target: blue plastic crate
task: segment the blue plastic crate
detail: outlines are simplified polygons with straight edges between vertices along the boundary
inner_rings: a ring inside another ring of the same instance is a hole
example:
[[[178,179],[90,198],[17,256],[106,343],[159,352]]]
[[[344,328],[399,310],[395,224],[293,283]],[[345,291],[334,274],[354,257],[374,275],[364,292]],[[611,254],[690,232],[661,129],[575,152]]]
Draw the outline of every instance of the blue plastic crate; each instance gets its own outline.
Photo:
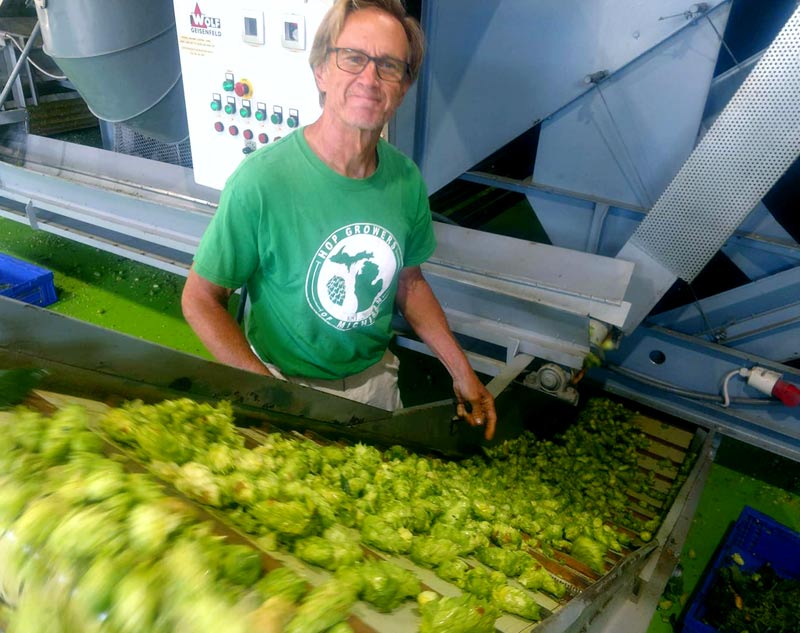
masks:
[[[0,296],[5,296],[39,306],[48,306],[57,300],[52,272],[48,270],[5,254],[0,253]]]
[[[755,571],[768,562],[780,577],[795,579],[800,578],[800,534],[779,523],[770,517],[746,505],[717,556],[710,571],[706,573],[700,589],[690,606],[683,627],[683,633],[717,633],[717,629],[704,623],[706,597],[717,575],[717,570],[731,564],[731,556],[738,553],[745,563],[740,568],[746,572]]]

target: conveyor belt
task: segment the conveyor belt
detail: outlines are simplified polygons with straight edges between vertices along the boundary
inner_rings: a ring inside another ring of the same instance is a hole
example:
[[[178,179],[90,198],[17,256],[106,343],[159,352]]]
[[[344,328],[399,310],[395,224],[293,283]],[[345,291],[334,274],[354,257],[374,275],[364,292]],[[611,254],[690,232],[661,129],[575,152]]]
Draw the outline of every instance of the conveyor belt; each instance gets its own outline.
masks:
[[[584,603],[588,597],[595,606],[618,590],[622,581],[641,568],[647,558],[656,548],[656,543],[645,544],[626,547],[619,553],[607,551],[605,573],[601,575],[565,552],[556,550],[549,557],[536,547],[527,547],[528,551],[543,567],[568,588],[568,593],[560,601],[538,591],[533,594],[547,616],[543,622],[535,624],[511,615],[503,615],[496,624],[498,630],[507,633],[526,631],[569,631],[572,618],[570,603]],[[638,453],[642,477],[655,476],[658,490],[677,493],[697,455],[699,437],[688,431],[652,418],[639,415],[633,421],[650,439],[650,446]],[[372,631],[417,631],[419,620],[415,605],[409,603],[390,614],[380,613],[359,602],[350,623],[354,630],[365,633]],[[388,560],[415,573],[425,586],[444,595],[458,595],[459,589],[437,577],[433,571],[420,567],[406,557],[390,556],[373,548],[363,547],[368,558]],[[303,563],[286,552],[264,551],[263,558],[266,570],[285,565],[301,573],[313,585],[318,585],[332,574]],[[630,508],[642,521],[666,515],[668,510],[675,510],[672,497],[665,500],[650,499],[638,493],[628,492]],[[108,408],[104,403],[51,393],[44,393],[37,401],[38,408],[43,411],[72,402],[80,402],[98,419]],[[233,542],[245,542],[259,548],[257,541],[228,524],[224,513],[198,505],[200,516],[211,518],[218,524],[220,532]],[[241,427],[240,431],[251,448],[265,442],[269,433],[278,432],[270,423]],[[288,431],[299,441],[312,441],[322,444],[337,440],[332,436],[324,437],[310,432]],[[135,470],[149,469],[125,449],[115,446],[112,450],[126,455],[128,468]],[[470,556],[469,565],[480,566],[478,561]],[[170,486],[171,494],[182,496]],[[637,538],[633,532],[628,531],[631,537]],[[344,442],[353,441],[349,436]]]
[[[480,444],[480,432],[461,424],[451,429],[452,403],[446,402],[408,409],[394,415],[320,393],[231,369],[180,353],[27,306],[13,306],[28,319],[6,319],[0,337],[0,366],[44,367],[50,371],[43,388],[71,396],[90,395],[93,400],[115,403],[127,398],[141,398],[149,402],[187,396],[201,400],[231,399],[238,417],[249,425],[241,430],[252,441],[258,441],[264,431],[284,430],[348,442],[369,441],[384,445],[398,443],[413,449],[447,456],[473,452]],[[676,426],[639,415],[636,422],[651,440],[648,450],[638,453],[642,477],[653,473],[658,491],[666,492],[683,477],[689,476],[675,499],[649,499],[633,492],[628,495],[629,507],[643,521],[658,515],[667,516],[652,542],[606,555],[606,569],[602,577],[564,552],[554,551],[550,557],[533,548],[531,552],[553,576],[570,588],[566,597],[559,601],[538,592],[535,598],[550,615],[534,629],[540,633],[577,631],[608,604],[611,598],[628,595],[645,566],[665,567],[652,561],[669,559],[679,537],[675,535],[693,513],[692,494],[696,494],[711,460],[710,437],[700,430],[695,435]],[[412,604],[388,616],[360,606],[355,613],[374,631],[411,631],[417,626],[418,616]],[[402,557],[389,557],[400,566],[414,569],[421,581],[444,595],[459,593],[457,588]],[[532,629],[531,623],[505,615],[497,621],[497,629],[508,633]],[[283,564],[303,565],[282,554],[267,554]],[[307,570],[310,579],[320,579],[327,573]],[[513,427],[513,421],[504,419],[504,431]],[[688,472],[691,463],[697,455],[702,456]],[[667,576],[653,581],[666,583]],[[370,555],[386,557],[374,550]]]

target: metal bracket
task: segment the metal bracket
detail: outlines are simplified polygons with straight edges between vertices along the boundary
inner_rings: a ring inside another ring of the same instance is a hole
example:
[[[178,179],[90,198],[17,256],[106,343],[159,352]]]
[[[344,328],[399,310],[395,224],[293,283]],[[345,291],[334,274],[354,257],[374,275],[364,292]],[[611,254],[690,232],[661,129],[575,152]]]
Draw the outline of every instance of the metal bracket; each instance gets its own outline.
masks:
[[[683,17],[688,21],[697,18],[709,12],[709,4],[704,2],[700,3],[696,3],[691,5],[688,10],[680,13],[659,17],[659,21],[661,21],[672,18]]]
[[[25,205],[25,212],[29,222],[29,224],[33,230],[39,230],[37,212],[32,200]]]
[[[521,346],[521,340],[514,338],[509,341],[506,352],[506,363],[511,364],[515,358],[519,355],[519,351]]]
[[[534,360],[533,356],[526,354],[518,354],[511,359],[506,365],[487,385],[487,390],[496,398],[512,381],[518,377],[521,372],[525,370],[530,363]]]
[[[610,76],[610,72],[607,70],[601,70],[593,73],[589,74],[584,77],[584,83],[589,84],[598,84]]]
[[[27,130],[28,114],[26,109],[13,109],[11,110],[4,110],[0,111],[0,126],[23,124]]]

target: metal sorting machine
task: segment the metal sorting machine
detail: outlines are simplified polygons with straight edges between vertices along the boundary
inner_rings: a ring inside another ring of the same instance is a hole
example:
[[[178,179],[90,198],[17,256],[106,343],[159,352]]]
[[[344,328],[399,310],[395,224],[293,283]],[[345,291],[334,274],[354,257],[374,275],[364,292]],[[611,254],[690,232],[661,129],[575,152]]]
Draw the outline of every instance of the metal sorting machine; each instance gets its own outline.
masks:
[[[371,442],[381,447],[399,443],[417,452],[455,458],[473,453],[480,445],[480,432],[463,424],[451,425],[453,405],[450,400],[389,413],[301,387],[236,370],[58,315],[37,307],[4,298],[0,303],[0,316],[4,325],[0,341],[0,363],[5,367],[41,367],[48,372],[40,386],[46,402],[42,410],[78,400],[96,414],[125,399],[139,398],[151,402],[187,396],[202,401],[231,400],[246,441],[256,446],[267,432],[297,433],[318,441]],[[653,471],[658,491],[675,491],[670,505],[631,492],[628,496],[630,510],[642,520],[663,519],[652,541],[625,548],[621,553],[606,552],[606,573],[601,575],[562,551],[548,556],[531,548],[530,553],[569,590],[561,601],[538,592],[533,595],[548,616],[537,625],[506,614],[496,622],[500,631],[591,631],[614,630],[615,617],[644,628],[673,569],[713,457],[716,435],[700,429],[691,432],[684,424],[666,423],[641,415],[634,420],[651,441],[649,448],[640,452],[639,463],[643,476]],[[381,614],[360,603],[351,622],[357,631],[408,631],[418,629],[419,617],[411,603],[390,614]],[[304,564],[286,553],[264,553],[265,570],[284,564],[299,570],[313,584],[323,581],[327,573]],[[415,572],[424,585],[444,595],[455,595],[459,590],[406,558],[393,556],[387,559]],[[205,509],[201,515],[216,519],[219,530],[234,542],[251,541],[212,510]],[[509,419],[502,429],[503,437],[513,437],[522,430]],[[145,468],[129,454],[131,468]],[[387,555],[375,550],[372,555],[385,559]]]
[[[689,454],[696,462],[652,543],[627,554],[600,580],[562,560],[552,571],[580,591],[536,628],[543,631],[643,630],[679,553],[719,432],[800,460],[797,409],[767,403],[777,384],[800,385],[800,372],[787,363],[799,359],[800,247],[761,200],[799,154],[800,10],[787,1],[786,23],[769,46],[715,77],[714,71],[732,4],[730,0],[691,4],[678,0],[641,3],[501,0],[465,9],[462,0],[413,3],[430,40],[421,77],[388,127],[387,137],[417,161],[433,194],[457,178],[523,194],[553,243],[548,245],[437,222],[438,251],[423,269],[477,370],[493,377],[489,387],[500,395],[513,380],[573,403],[578,395],[572,383],[588,355],[609,342],[603,366],[588,373],[604,389],[699,426],[692,438],[673,426],[655,444],[676,467]],[[244,155],[312,120],[318,107],[306,61],[315,23],[330,1],[281,0],[258,12],[250,4],[172,1],[67,3],[36,1],[37,20],[25,35],[1,26],[8,79],[0,103],[12,92],[16,108],[0,111],[0,216],[184,275],[219,198],[218,186]],[[78,396],[159,399],[177,396],[232,400],[243,414],[286,428],[458,454],[476,444],[477,432],[451,423],[451,402],[408,408],[387,417],[385,412],[237,371],[0,298],[0,364],[50,369],[45,389]],[[79,93],[102,123],[109,152],[30,134],[27,106],[64,96],[38,94],[31,79],[28,99],[20,79],[41,32],[44,51],[70,78],[53,80]],[[650,312],[678,279],[690,283],[719,251],[732,261],[748,282],[691,305],[653,316]],[[516,180],[473,169],[494,152],[535,127],[538,134],[531,175]],[[157,161],[172,150],[181,158],[190,153],[194,166]],[[397,320],[400,344],[425,351]],[[376,622],[375,630],[408,630],[407,623]],[[137,157],[119,150],[127,137],[135,138]],[[513,420],[503,419],[502,433],[513,434]]]

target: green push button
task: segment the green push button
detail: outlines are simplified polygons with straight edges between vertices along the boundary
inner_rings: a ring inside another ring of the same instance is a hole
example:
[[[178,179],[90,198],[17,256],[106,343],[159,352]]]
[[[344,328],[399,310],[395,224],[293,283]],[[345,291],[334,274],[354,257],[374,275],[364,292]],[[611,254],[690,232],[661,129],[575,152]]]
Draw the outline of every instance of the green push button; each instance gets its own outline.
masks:
[[[219,111],[221,108],[221,104],[220,102],[215,100],[211,102],[210,106],[213,111]]]
[[[278,125],[282,123],[282,115],[276,112],[271,115],[271,122],[276,125]]]
[[[262,121],[266,119],[266,114],[264,111],[260,110],[258,112],[257,110],[255,117],[258,121]]]
[[[247,118],[251,116],[251,112],[250,108],[242,107],[239,112],[240,116],[243,118]]]
[[[234,90],[235,85],[234,81],[230,80],[225,80],[222,85],[224,91],[231,92]]]
[[[235,110],[235,106],[232,104],[227,104],[225,107],[225,112],[230,115],[230,114],[234,114]]]

